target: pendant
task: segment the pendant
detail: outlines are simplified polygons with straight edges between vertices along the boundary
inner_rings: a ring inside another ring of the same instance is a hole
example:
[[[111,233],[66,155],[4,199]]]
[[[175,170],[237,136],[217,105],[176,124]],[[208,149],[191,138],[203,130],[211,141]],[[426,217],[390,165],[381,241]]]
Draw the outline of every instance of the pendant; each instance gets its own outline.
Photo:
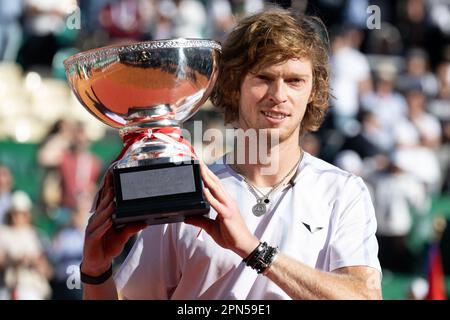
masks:
[[[263,215],[266,213],[267,209],[266,204],[263,203],[261,199],[257,200],[257,204],[256,204],[252,207],[252,211],[254,215],[258,217]]]

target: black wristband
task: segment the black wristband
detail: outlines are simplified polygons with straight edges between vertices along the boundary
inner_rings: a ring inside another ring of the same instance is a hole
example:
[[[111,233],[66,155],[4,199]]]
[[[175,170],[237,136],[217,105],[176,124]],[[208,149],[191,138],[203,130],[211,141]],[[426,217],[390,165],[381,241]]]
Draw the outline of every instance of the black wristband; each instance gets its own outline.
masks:
[[[261,242],[255,250],[247,257],[242,261],[248,266],[255,270],[260,274],[261,273],[265,274],[265,272],[270,266],[273,262],[275,258],[278,253],[278,248],[268,246],[266,242]]]
[[[260,242],[258,246],[245,258],[244,257],[243,262],[247,264],[248,266],[248,262],[254,259],[254,257],[259,255],[265,248],[266,245],[267,247],[267,243],[263,242]]]
[[[98,285],[102,284],[109,279],[112,275],[112,263],[109,269],[102,274],[98,276],[90,276],[82,272],[81,269],[82,264],[80,264],[80,279],[82,283],[93,285]]]

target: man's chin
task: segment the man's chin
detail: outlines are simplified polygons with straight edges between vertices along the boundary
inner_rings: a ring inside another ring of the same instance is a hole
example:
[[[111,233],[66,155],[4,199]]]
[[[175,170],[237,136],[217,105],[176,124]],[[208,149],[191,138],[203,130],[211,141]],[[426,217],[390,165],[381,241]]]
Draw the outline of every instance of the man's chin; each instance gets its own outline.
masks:
[[[267,131],[268,139],[272,139],[273,141],[278,140],[276,141],[282,142],[293,138],[294,134],[298,139],[299,137],[299,131],[295,130],[290,130],[292,131],[287,130],[287,128],[283,127],[285,128],[268,128]]]

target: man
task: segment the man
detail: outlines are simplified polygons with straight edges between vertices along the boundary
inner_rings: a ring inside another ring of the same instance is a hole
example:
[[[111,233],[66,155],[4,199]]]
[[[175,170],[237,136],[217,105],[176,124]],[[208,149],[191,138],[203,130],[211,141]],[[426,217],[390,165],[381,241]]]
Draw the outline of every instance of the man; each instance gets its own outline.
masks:
[[[327,45],[318,31],[323,28],[318,21],[307,17],[294,18],[288,10],[270,10],[249,17],[240,22],[224,43],[219,79],[213,97],[214,103],[225,110],[225,121],[235,123],[240,129],[261,131],[266,128],[270,135],[277,134],[280,142],[268,152],[270,165],[279,169],[274,173],[267,174],[261,161],[255,164],[237,162],[213,165],[211,170],[202,163],[202,174],[205,195],[212,207],[209,217],[190,218],[185,223],[151,226],[141,232],[127,259],[113,279],[110,270],[112,259],[121,252],[127,239],[146,226],[131,225],[119,230],[112,229],[111,214],[114,206],[110,174],[106,179],[106,187],[102,193],[102,198],[87,228],[81,272],[85,283],[85,298],[117,299],[119,295],[127,299],[380,299],[380,266],[377,258],[376,223],[373,209],[367,189],[360,178],[353,176],[302,151],[299,144],[301,133],[318,129],[326,111],[329,94]]]

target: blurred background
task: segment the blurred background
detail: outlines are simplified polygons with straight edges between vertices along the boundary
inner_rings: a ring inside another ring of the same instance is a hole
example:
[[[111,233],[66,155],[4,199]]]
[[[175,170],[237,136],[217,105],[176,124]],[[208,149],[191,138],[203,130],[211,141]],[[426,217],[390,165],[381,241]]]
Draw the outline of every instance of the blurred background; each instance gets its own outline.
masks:
[[[108,165],[118,154],[122,146],[118,133],[93,118],[72,95],[65,79],[63,60],[77,52],[114,43],[179,37],[223,39],[240,18],[274,4],[321,17],[329,30],[332,70],[331,84],[334,96],[330,102],[331,107],[321,131],[303,137],[302,145],[306,151],[364,178],[371,192],[376,211],[378,224],[379,257],[383,268],[383,295],[385,299],[447,299],[450,290],[450,177],[450,0],[298,0],[287,1],[231,0],[0,0],[0,299],[81,299],[77,266],[81,259],[84,231],[92,199],[102,175]],[[225,129],[221,116],[208,101],[184,127],[191,128],[194,120],[202,120],[203,128]],[[204,156],[208,161],[219,154]],[[227,150],[227,145],[221,146],[216,150]]]

